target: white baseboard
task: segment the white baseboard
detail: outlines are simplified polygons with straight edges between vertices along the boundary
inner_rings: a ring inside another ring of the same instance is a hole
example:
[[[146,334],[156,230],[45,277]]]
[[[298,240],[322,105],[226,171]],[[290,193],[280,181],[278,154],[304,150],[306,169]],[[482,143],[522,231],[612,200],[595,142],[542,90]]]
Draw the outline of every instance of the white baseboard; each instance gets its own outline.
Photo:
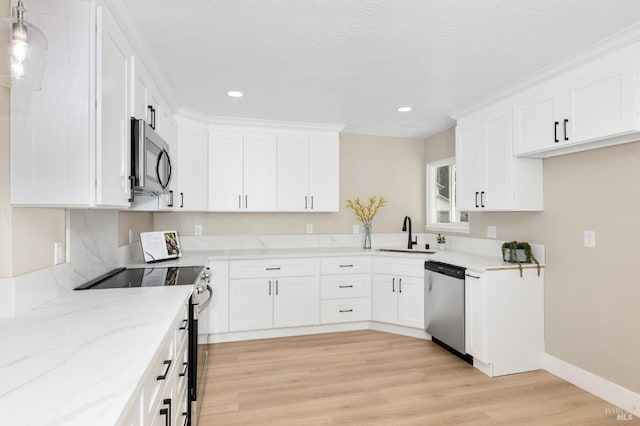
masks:
[[[605,400],[627,412],[640,417],[640,394],[634,392],[583,369],[545,353],[543,356],[543,368],[547,371]]]
[[[425,339],[430,339],[430,337],[424,330],[401,326],[370,321],[363,321],[359,322],[352,322],[296,327],[246,331],[209,334],[208,343],[219,343],[248,340],[276,338],[335,332],[360,330],[369,329]]]

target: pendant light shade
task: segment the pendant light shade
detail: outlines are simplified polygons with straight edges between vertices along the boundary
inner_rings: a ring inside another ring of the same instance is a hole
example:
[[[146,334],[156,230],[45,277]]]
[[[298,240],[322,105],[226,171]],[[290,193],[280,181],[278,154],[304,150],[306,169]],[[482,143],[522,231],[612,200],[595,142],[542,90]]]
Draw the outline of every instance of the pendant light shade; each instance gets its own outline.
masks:
[[[0,85],[30,90],[40,90],[44,70],[47,48],[47,40],[43,33],[35,26],[25,20],[25,9],[22,0],[19,0],[14,12],[14,16],[0,20]]]

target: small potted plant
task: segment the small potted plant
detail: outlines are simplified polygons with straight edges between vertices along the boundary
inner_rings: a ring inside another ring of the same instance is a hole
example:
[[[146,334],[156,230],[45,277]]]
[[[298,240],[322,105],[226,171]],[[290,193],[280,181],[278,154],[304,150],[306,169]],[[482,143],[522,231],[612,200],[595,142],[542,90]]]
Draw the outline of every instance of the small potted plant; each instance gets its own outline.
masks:
[[[526,242],[510,241],[512,242],[506,242],[502,244],[502,256],[504,261],[511,263],[518,263],[521,278],[523,276],[522,263],[536,263],[538,275],[540,275],[540,267],[539,263],[532,253],[530,244]]]
[[[439,232],[436,238],[439,250],[442,251],[446,250],[446,236],[442,235]]]

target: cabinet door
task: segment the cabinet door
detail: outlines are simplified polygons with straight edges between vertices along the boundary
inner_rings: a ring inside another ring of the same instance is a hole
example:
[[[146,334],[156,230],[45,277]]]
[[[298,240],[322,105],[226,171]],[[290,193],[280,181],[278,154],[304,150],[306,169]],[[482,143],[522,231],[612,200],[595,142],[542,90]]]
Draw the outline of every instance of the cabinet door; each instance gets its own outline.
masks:
[[[514,205],[512,139],[512,109],[509,107],[497,110],[484,118],[483,131],[485,148],[484,152],[485,172],[486,182],[484,192],[480,197],[481,208],[496,210],[511,210]]]
[[[132,105],[132,116],[138,119],[143,119],[148,122],[150,122],[149,111],[148,107],[149,103],[149,94],[151,90],[152,82],[151,78],[149,74],[139,58],[135,57],[133,61],[133,76]]]
[[[279,278],[272,280],[274,287],[274,304],[273,327],[283,327],[300,326],[318,324],[317,314],[319,305],[318,294],[313,277],[289,277],[285,278]]]
[[[514,113],[513,146],[514,155],[526,154],[544,150],[558,145],[563,137],[561,111],[562,105],[561,90],[556,82],[549,82],[539,87],[528,91],[515,100],[513,109]]]
[[[96,185],[96,205],[128,207],[130,195],[130,119],[131,65],[133,50],[119,26],[107,8],[101,8],[102,29],[99,35],[98,55],[98,120],[96,158]]]
[[[208,160],[208,126],[183,118],[177,119],[178,129],[178,164],[177,168],[178,186],[174,198],[174,204],[177,209],[187,211],[206,211],[208,204],[207,200]]]
[[[424,314],[424,279],[408,277],[398,277],[398,306],[397,310],[398,320],[398,324],[405,326],[419,328],[424,328],[425,321]]]
[[[29,2],[27,19],[41,29],[48,39],[48,49],[41,90],[31,92],[15,88],[11,90],[11,123],[3,123],[2,128],[11,132],[11,142],[10,193],[12,204],[33,205],[90,205],[94,190],[92,159],[90,147],[94,142],[90,125],[94,112],[91,106],[95,101],[90,91],[91,59],[89,54],[93,49],[90,21],[92,5],[88,2],[67,2],[38,0]],[[4,96],[9,100],[9,91]],[[10,155],[4,150],[2,155]]]
[[[637,93],[636,84],[636,66],[638,59],[637,46],[632,46],[581,67],[567,74],[563,83],[564,119],[569,120],[566,124],[567,128],[566,143],[576,143],[615,135],[632,131],[637,128],[637,118],[635,98]],[[560,124],[564,127],[565,123]]]
[[[243,188],[243,135],[240,133],[227,133],[211,132],[210,158],[209,193],[209,209],[219,211],[237,211],[242,209],[244,205]]]
[[[482,273],[466,273],[465,284],[465,348],[466,352],[484,363],[489,363],[487,340],[485,326],[485,286]]]
[[[244,209],[251,211],[274,211],[276,207],[277,168],[276,163],[276,139],[275,135],[263,134],[244,134],[244,174],[243,179]]]
[[[327,212],[335,212],[339,211],[339,140],[338,135],[312,135],[309,139],[309,153],[308,157],[309,165],[309,194],[308,207],[310,211]]]
[[[486,194],[485,186],[486,178],[485,174],[486,170],[486,158],[484,138],[484,127],[481,119],[473,119],[467,121],[461,122],[456,129],[456,193],[457,209],[461,211],[473,211],[482,209],[480,199],[484,191]]]
[[[275,290],[274,282],[269,286],[269,280],[265,279],[242,279],[240,280],[231,280],[229,292],[229,310],[230,316],[229,327],[230,331],[252,330],[261,329],[272,328],[273,324],[273,293]]]
[[[277,140],[277,165],[278,169],[277,180],[277,207],[279,211],[305,211],[309,205],[308,192],[309,182],[308,166],[309,152],[308,137],[305,135],[278,135]]]
[[[377,321],[396,324],[398,319],[398,301],[397,297],[398,285],[396,277],[385,275],[378,275],[374,274],[372,282],[372,320]]]

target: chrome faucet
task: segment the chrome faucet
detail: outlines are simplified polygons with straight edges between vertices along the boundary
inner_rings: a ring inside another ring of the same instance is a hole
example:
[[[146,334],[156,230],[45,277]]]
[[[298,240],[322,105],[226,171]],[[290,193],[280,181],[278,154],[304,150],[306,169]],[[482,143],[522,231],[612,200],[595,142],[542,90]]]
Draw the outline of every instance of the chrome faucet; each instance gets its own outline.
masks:
[[[416,240],[412,239],[412,228],[411,219],[409,216],[405,216],[404,220],[403,225],[402,231],[405,232],[408,230],[408,243],[407,248],[412,250],[414,245],[417,245],[417,235],[415,239]],[[407,229],[407,225],[408,223],[408,227]]]

